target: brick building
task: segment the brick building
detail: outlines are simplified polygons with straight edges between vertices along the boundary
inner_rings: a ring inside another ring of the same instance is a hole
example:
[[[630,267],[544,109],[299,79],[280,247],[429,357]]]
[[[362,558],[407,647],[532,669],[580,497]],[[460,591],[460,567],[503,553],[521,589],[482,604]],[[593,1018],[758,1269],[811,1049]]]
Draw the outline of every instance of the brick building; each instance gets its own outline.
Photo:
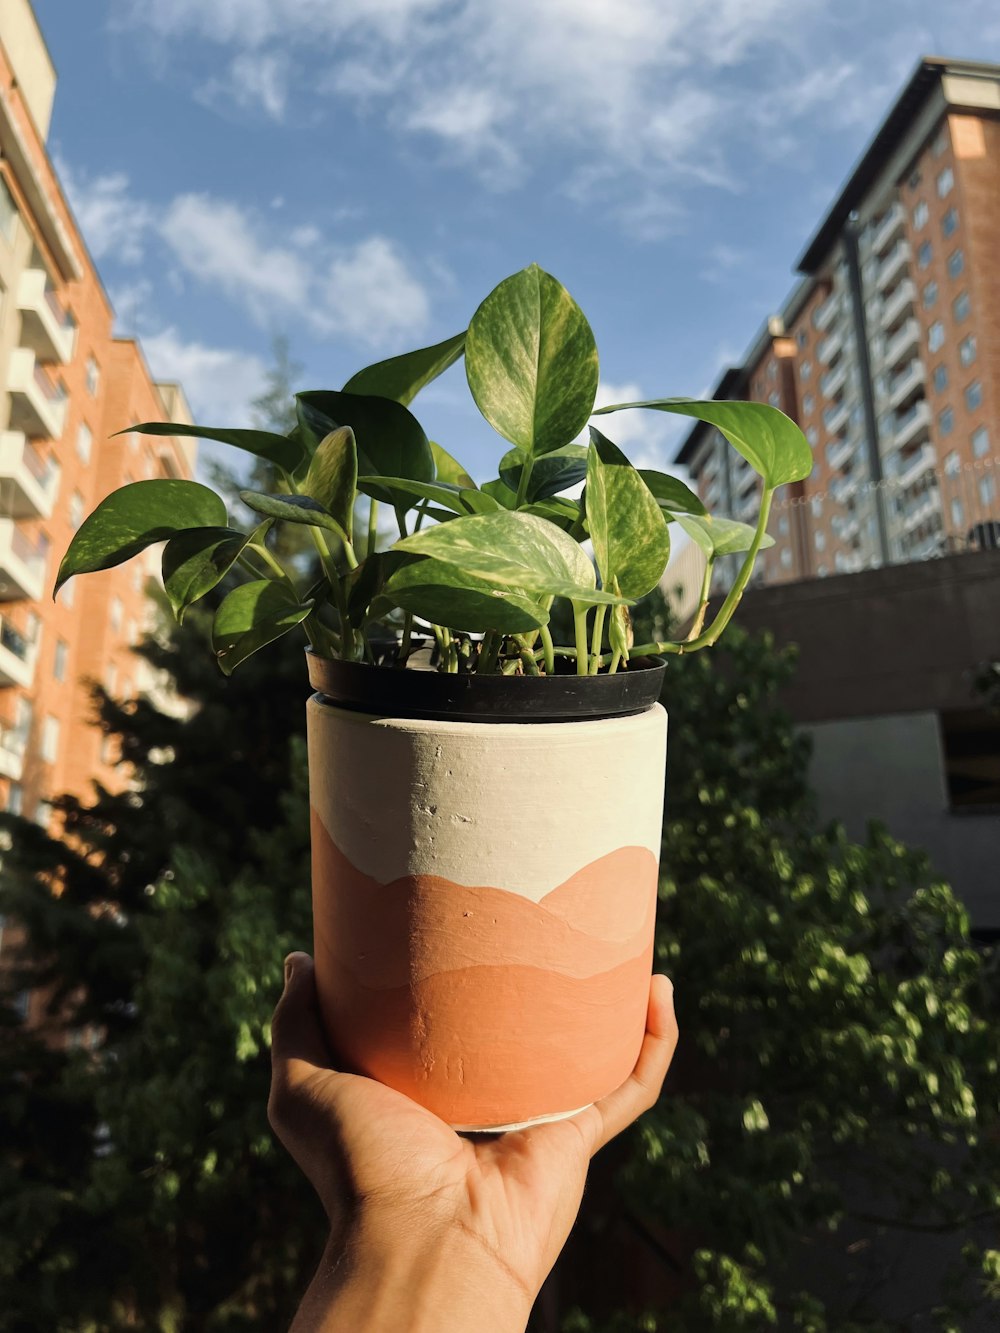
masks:
[[[112,310],[45,148],[56,78],[28,0],[5,0],[0,10],[0,806],[47,823],[51,796],[65,792],[89,798],[94,778],[113,790],[126,781],[101,733],[91,726],[90,682],[97,681],[123,699],[154,686],[132,650],[147,626],[152,607],[144,591],[146,578],[156,571],[157,555],[69,583],[55,603],[50,596],[58,561],[84,516],[108,493],[126,482],[158,476],[190,477],[195,458],[191,440],[112,435],[132,422],[151,419],[190,420],[180,387],[155,383],[135,340],[114,338]]]
[[[714,396],[773,403],[801,424],[815,452],[811,478],[782,495],[769,526],[777,546],[761,557],[756,578],[769,583],[853,571],[996,542],[1000,534],[1000,66],[929,58],[921,61],[805,249],[797,266],[802,276],[778,314],[768,319],[740,366],[724,372]],[[758,481],[714,429],[699,424],[689,433],[679,453],[710,508],[752,522],[757,512]]]

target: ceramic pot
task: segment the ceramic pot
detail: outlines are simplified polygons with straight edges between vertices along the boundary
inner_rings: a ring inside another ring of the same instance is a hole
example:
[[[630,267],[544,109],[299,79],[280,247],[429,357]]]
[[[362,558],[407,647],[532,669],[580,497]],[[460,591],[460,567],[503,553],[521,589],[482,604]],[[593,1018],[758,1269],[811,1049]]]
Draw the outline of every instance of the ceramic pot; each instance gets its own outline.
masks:
[[[641,710],[573,721],[497,721],[507,713],[494,702],[477,714],[474,700],[452,710],[473,718],[401,716],[393,708],[358,710],[356,693],[330,677],[346,665],[310,660],[311,681],[322,689],[308,701],[316,979],[322,1016],[339,1062],[402,1091],[460,1130],[504,1130],[571,1114],[616,1088],[632,1070],[643,1037],[652,954],[666,749],[666,713],[655,700],[662,671],[627,673],[644,678]],[[358,667],[346,674],[367,689],[434,689],[438,674]],[[480,681],[523,691],[568,679]],[[385,677],[427,677],[415,686]],[[635,708],[638,687],[633,679],[628,699]]]

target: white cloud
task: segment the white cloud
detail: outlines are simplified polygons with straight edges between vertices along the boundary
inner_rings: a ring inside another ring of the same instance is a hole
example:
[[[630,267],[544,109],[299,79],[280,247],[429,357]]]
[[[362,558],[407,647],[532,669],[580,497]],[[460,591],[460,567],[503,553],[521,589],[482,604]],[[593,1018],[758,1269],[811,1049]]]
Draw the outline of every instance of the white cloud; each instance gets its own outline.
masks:
[[[247,51],[237,55],[231,60],[226,76],[210,79],[197,93],[198,100],[209,106],[219,102],[230,102],[243,109],[262,111],[269,118],[280,122],[284,117],[288,96],[289,62],[286,56],[280,53],[268,54]]]
[[[250,402],[262,392],[268,370],[260,357],[237,349],[212,347],[196,341],[186,341],[175,328],[169,327],[156,334],[142,338],[142,346],[155,380],[179,380],[191,405],[195,419],[204,425],[242,426],[250,424]]]
[[[376,347],[394,338],[419,332],[429,320],[429,301],[426,290],[392,240],[375,234],[350,245],[328,245],[316,228],[300,227],[278,241],[269,240],[265,226],[231,201],[193,194],[177,197],[166,211],[161,230],[180,268],[202,283],[222,290],[234,303],[245,306],[257,323],[266,327],[292,315],[321,336],[338,338]]]
[[[593,419],[593,424],[619,447],[636,467],[670,470],[667,463],[671,442],[678,438],[684,427],[677,424],[678,419],[664,413],[648,409],[639,409],[598,416]],[[649,397],[637,382],[614,383],[601,380],[594,405],[601,408],[616,403],[643,401]],[[579,441],[585,443],[587,438],[585,433]]]
[[[90,177],[72,168],[57,155],[56,168],[91,254],[98,260],[112,254],[120,263],[137,264],[142,260],[149,231],[154,219],[153,209],[130,196],[128,176],[122,172],[113,172]]]

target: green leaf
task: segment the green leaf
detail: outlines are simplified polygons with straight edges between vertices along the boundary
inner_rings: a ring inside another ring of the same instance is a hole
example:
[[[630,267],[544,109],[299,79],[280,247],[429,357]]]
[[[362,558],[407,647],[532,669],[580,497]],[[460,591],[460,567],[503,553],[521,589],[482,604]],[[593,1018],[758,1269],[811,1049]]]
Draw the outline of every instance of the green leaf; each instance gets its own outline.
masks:
[[[515,590],[567,597],[580,602],[612,604],[624,600],[597,590],[593,565],[577,543],[547,520],[519,512],[502,511],[495,514],[464,516],[425,532],[419,532],[396,543],[393,549],[431,556],[493,583]]]
[[[166,543],[162,557],[162,573],[165,592],[178,622],[182,622],[187,609],[223,580],[248,545],[262,543],[273,521],[267,520],[247,535],[229,528],[210,527],[189,529],[179,533]]]
[[[671,514],[679,512],[703,515],[707,513],[706,507],[696,494],[680,479],[671,475],[651,469],[638,469],[640,475],[662,508]]]
[[[84,521],[76,532],[60,565],[53,596],[71,576],[110,568],[124,562],[150,545],[170,538],[180,531],[189,528],[225,526],[227,521],[226,505],[213,491],[199,483],[181,479],[159,478],[129,484],[111,493]]]
[[[585,426],[593,410],[598,382],[598,358],[594,337],[584,315],[562,284],[534,264],[502,281],[478,308],[469,326],[466,345],[466,369],[470,390],[481,412],[499,434],[529,455],[543,455],[570,443]]]
[[[476,484],[471,476],[463,466],[449,453],[440,445],[434,441],[429,441],[436,469],[436,478],[440,481],[448,482],[470,489],[474,489]]]
[[[429,442],[420,424],[404,406],[388,398],[320,390],[297,394],[305,419],[324,436],[342,426],[350,426],[355,434],[359,473],[367,475],[431,482],[435,476],[434,461]],[[409,497],[385,488],[374,498],[404,510],[410,507]]]
[[[466,335],[465,331],[440,343],[384,360],[357,372],[344,386],[344,393],[377,396],[394,400],[403,405],[408,405],[420,390],[450,367],[463,353]]]
[[[402,553],[390,552],[372,552],[355,570],[350,572],[347,599],[349,620],[354,628],[359,628],[369,616],[371,606],[380,593],[386,580],[393,570],[407,558]]]
[[[586,520],[603,586],[619,588],[629,598],[640,598],[657,586],[669,559],[670,537],[657,501],[640,475],[614,443],[591,426],[591,441],[587,467]]]
[[[269,518],[318,527],[331,531],[342,540],[346,540],[346,533],[336,519],[317,501],[306,495],[275,495],[247,490],[239,493],[241,499],[248,508]]]
[[[145,422],[130,426],[116,434],[127,434],[131,432],[162,436],[186,436],[225,443],[277,465],[288,472],[293,472],[303,458],[303,449],[298,441],[272,432],[252,429],[232,429],[207,427],[169,422]]]
[[[219,606],[214,619],[212,632],[213,646],[223,672],[228,675],[242,662],[260,648],[282,636],[307,617],[312,608],[312,602],[300,602],[286,585],[270,579],[264,579],[241,585],[232,591]]]
[[[480,491],[496,500],[503,509],[512,510],[516,509],[516,492],[512,491],[500,478],[483,483]]]
[[[529,477],[526,499],[530,504],[553,496],[582,480],[586,477],[588,452],[585,446],[569,444],[535,459]],[[526,456],[521,449],[512,449],[505,454],[500,463],[499,468],[501,479],[517,494]]]
[[[358,476],[357,486],[360,492],[378,499],[387,486],[396,494],[407,497],[407,508],[413,508],[413,499],[422,499],[434,502],[457,514],[466,514],[471,511],[462,499],[462,490],[459,486],[441,482],[422,482],[398,477]]]
[[[358,459],[354,433],[348,425],[326,435],[318,446],[312,458],[302,488],[304,494],[316,500],[333,516],[350,540],[353,536],[353,516],[358,476]]]
[[[597,409],[593,415],[639,408],[648,408],[695,418],[715,426],[763,479],[768,487],[773,487],[807,478],[813,469],[812,450],[799,428],[780,410],[768,404],[739,401],[699,401],[682,397],[611,405]]]
[[[754,541],[755,527],[725,518],[677,514],[677,521],[709,558],[746,552]],[[759,549],[766,549],[775,545],[774,538],[765,533]]]
[[[494,584],[445,561],[422,557],[402,564],[386,582],[382,595],[403,609],[433,623],[453,629],[476,633],[492,630],[507,634],[526,633],[548,623],[548,612],[525,593],[497,588]]]
[[[581,509],[581,502],[566,497],[556,496],[525,506],[521,512],[532,514],[545,519],[554,524],[565,532],[569,532],[580,521]]]

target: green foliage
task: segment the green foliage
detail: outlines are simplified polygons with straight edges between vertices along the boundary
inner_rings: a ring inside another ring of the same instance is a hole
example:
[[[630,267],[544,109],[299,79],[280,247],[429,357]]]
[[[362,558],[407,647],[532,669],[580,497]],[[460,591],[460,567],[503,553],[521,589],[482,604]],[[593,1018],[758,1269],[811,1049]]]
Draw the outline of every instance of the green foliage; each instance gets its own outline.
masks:
[[[511,655],[528,671],[615,672],[630,656],[690,652],[715,642],[729,623],[762,546],[774,487],[807,473],[812,454],[796,426],[775,409],[757,404],[664,399],[638,405],[712,421],[762,473],[764,486],[756,529],[715,527],[698,498],[680,481],[653,470],[637,471],[611,441],[593,429],[590,449],[573,442],[592,416],[599,376],[594,336],[580,308],[555,278],[533,265],[502,281],[475,311],[468,330],[434,346],[389,359],[356,373],[341,390],[309,390],[296,394],[294,416],[281,406],[296,372],[280,339],[266,391],[255,401],[255,430],[232,430],[147,423],[135,428],[157,434],[194,434],[236,445],[253,455],[252,486],[238,490],[243,505],[275,521],[264,548],[233,528],[231,538],[185,537],[170,555],[182,568],[170,588],[178,615],[236,565],[252,578],[304,584],[292,601],[317,603],[303,627],[316,653],[373,663],[372,639],[397,642],[397,660],[405,660],[414,616],[437,641],[439,670],[496,671]],[[746,552],[732,590],[710,627],[682,642],[659,640],[630,647],[626,614],[616,610],[609,625],[610,654],[602,653],[605,607],[645,595],[662,575],[670,550],[669,524],[680,517],[708,552]],[[479,487],[455,457],[430,440],[408,406],[419,391],[464,355],[469,389],[485,417],[512,446],[498,461],[498,477]],[[125,560],[156,536],[152,519],[142,521],[152,493],[132,486],[114,493],[73,539],[59,578]],[[437,561],[424,584],[409,575],[387,583],[378,546],[378,508],[391,505],[399,532],[398,550],[415,551],[413,533],[429,536],[428,520],[456,529],[431,550]],[[525,631],[524,592],[572,603],[573,646],[538,651],[538,624]],[[193,490],[179,496],[163,535],[220,526],[227,518],[217,507],[208,518]],[[468,536],[470,516],[490,516],[490,555],[511,548],[518,557],[487,568]],[[567,556],[554,564],[551,549],[588,539],[592,539],[603,586],[596,588],[590,558],[578,549],[574,577],[566,578]],[[355,550],[354,517],[359,495],[369,499],[366,550]],[[302,529],[308,532],[322,565],[322,583],[303,558]],[[471,637],[479,624],[517,642],[493,648]],[[497,586],[492,605],[485,604],[479,585],[484,578]],[[578,502],[561,494],[586,478],[589,484]],[[526,543],[526,518],[549,535]],[[354,572],[366,561],[375,562],[367,578]],[[130,519],[124,527],[107,519],[118,512]],[[227,492],[239,488],[219,471]]]

